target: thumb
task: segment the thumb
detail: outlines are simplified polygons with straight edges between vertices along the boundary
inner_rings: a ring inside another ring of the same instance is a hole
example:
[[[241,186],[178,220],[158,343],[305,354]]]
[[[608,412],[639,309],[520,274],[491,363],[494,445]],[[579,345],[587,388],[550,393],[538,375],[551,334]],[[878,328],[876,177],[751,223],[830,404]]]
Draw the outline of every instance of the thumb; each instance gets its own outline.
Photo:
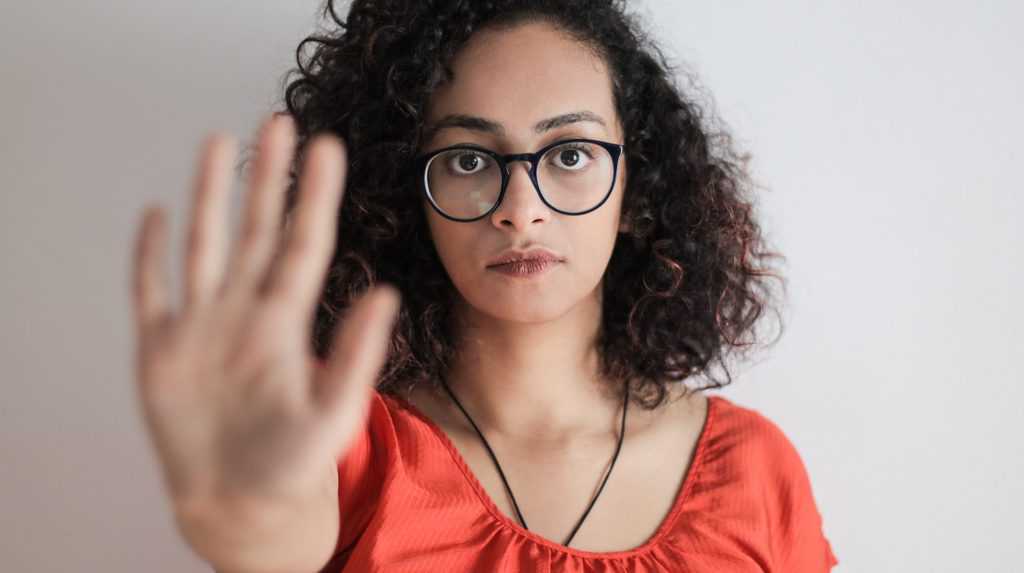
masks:
[[[319,373],[317,409],[334,445],[346,439],[364,419],[372,393],[371,389],[377,380],[381,368],[386,358],[393,328],[401,303],[399,291],[391,285],[383,284],[372,288],[355,302],[342,319],[334,334],[329,358]]]

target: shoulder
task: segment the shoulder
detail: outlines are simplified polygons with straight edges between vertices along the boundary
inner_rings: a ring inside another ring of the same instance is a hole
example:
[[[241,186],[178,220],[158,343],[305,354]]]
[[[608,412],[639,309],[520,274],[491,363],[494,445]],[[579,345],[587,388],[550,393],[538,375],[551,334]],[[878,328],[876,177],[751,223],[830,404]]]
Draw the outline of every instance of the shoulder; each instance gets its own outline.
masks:
[[[709,396],[709,430],[712,434],[709,438],[719,450],[728,449],[733,456],[752,461],[764,462],[771,461],[770,465],[759,469],[776,473],[799,473],[804,471],[803,463],[797,450],[790,438],[777,423],[757,409],[741,405],[721,395]]]
[[[812,498],[810,479],[804,462],[792,440],[777,423],[757,409],[740,405],[723,396],[716,395],[709,398],[709,433],[707,446],[711,458],[717,461],[719,473],[730,477],[748,487],[755,486],[749,490],[764,497],[763,502],[771,513],[779,515],[786,511],[786,507],[798,503],[804,503]]]
[[[757,409],[740,405],[725,397],[716,395],[710,398],[712,430],[708,446],[719,461],[721,474],[732,474],[747,492],[756,492],[758,503],[764,510],[776,562],[786,564],[786,571],[825,571],[838,562],[823,531],[823,520],[816,502],[807,468],[795,445],[779,425]]]

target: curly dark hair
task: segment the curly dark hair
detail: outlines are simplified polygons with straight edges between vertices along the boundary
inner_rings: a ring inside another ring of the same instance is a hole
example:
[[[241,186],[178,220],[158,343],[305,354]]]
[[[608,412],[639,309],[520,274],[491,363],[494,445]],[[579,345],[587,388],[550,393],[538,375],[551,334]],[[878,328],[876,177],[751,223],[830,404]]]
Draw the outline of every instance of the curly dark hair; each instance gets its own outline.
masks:
[[[296,51],[297,69],[289,70],[282,83],[286,113],[294,117],[299,139],[286,198],[285,218],[296,202],[298,169],[308,142],[319,132],[330,132],[345,140],[349,161],[346,194],[339,215],[337,245],[311,332],[315,354],[326,357],[333,331],[354,298],[378,280],[399,288],[404,298],[377,390],[391,392],[425,383],[436,385],[456,352],[452,318],[456,291],[435,250],[410,165],[421,144],[427,100],[438,85],[452,78],[452,57],[474,32],[542,20],[600,54],[612,75],[614,104],[624,129],[628,173],[621,214],[630,231],[619,235],[603,279],[602,329],[598,340],[602,376],[628,386],[631,400],[650,410],[667,401],[668,385],[701,375],[708,383],[683,392],[718,388],[733,381],[725,362],[726,355],[749,351],[756,341],[755,326],[773,298],[766,277],[787,281],[767,267],[768,258],[786,258],[764,250],[764,236],[754,217],[748,154],[738,154],[722,122],[690,98],[702,92],[692,74],[686,74],[692,94],[677,87],[677,73],[620,0],[354,0],[345,21],[337,15],[333,0],[327,0],[321,15],[341,29],[320,29],[302,41]],[[724,381],[709,374],[716,363],[724,367]]]

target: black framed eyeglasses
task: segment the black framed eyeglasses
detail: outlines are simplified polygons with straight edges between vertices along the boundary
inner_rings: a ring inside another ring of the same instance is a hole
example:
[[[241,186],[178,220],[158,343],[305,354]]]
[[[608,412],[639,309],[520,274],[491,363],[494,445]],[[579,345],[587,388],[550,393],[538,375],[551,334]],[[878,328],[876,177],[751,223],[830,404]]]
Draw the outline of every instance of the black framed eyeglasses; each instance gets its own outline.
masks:
[[[533,153],[510,154],[504,155],[477,145],[463,144],[443,148],[417,156],[414,160],[414,169],[420,190],[439,214],[453,221],[470,222],[484,218],[494,212],[503,200],[511,174],[508,166],[517,160],[530,162],[529,177],[542,201],[551,209],[564,215],[582,215],[598,209],[611,195],[617,179],[618,164],[625,145],[586,138],[574,138],[556,141]]]

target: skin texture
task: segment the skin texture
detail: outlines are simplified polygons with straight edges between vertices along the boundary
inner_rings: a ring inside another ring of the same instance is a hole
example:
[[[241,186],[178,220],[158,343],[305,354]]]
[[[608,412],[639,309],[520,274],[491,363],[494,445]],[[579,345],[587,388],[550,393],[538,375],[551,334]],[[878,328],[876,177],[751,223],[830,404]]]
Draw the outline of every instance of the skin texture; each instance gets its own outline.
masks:
[[[513,163],[505,198],[499,208],[486,218],[469,223],[447,220],[424,203],[432,238],[444,266],[461,297],[458,314],[461,353],[447,380],[458,396],[472,406],[475,421],[492,432],[539,440],[561,441],[570,436],[605,431],[608,422],[621,407],[621,400],[601,390],[593,342],[600,324],[602,278],[618,234],[627,167],[622,156],[613,193],[599,209],[580,216],[563,215],[544,205],[528,176],[528,163]],[[437,91],[429,104],[428,125],[450,114],[477,115],[504,126],[504,134],[485,133],[463,127],[448,127],[439,131],[423,148],[424,152],[456,144],[478,144],[502,153],[532,152],[549,143],[577,136],[622,143],[623,135],[612,99],[611,80],[600,57],[547,23],[530,23],[505,31],[484,30],[472,38],[453,61],[454,80]],[[507,248],[525,248],[543,245],[566,259],[536,279],[521,280],[486,269],[486,263]],[[546,118],[587,110],[603,119],[604,126],[594,121],[577,121],[538,133],[533,126]]]

